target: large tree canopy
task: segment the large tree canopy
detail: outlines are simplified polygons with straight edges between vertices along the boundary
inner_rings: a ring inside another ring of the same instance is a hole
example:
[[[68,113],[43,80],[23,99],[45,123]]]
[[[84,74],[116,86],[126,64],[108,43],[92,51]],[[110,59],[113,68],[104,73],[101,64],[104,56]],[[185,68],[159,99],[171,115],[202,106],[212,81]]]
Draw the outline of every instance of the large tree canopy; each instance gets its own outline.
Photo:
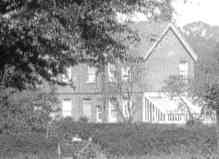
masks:
[[[196,22],[198,23],[193,23],[188,25],[184,27],[184,29],[188,34],[187,38],[190,43],[193,47],[197,54],[198,54],[199,58],[198,62],[196,63],[195,72],[195,80],[192,84],[192,92],[197,98],[197,96],[204,100],[206,105],[216,110],[219,110],[219,104],[218,97],[219,91],[218,87],[219,83],[219,55],[218,51],[219,47],[218,38],[219,28],[215,26],[211,26],[202,22]]]
[[[136,36],[126,25],[118,23],[116,19],[117,12],[129,13],[138,10],[147,13],[155,13],[150,15],[150,18],[162,18],[166,20],[171,17],[171,8],[168,0],[161,1],[147,0],[85,0],[4,0],[0,2],[0,48],[1,52],[0,57],[0,78],[1,86],[8,87],[15,87],[21,89],[34,85],[43,78],[50,81],[54,79],[59,73],[63,73],[66,66],[73,65],[83,62],[88,62],[98,66],[106,63],[113,58],[124,58],[126,52],[127,46],[122,42],[121,38],[115,38],[122,34],[126,35],[124,39],[135,40]],[[160,11],[160,14],[156,14],[155,9]]]

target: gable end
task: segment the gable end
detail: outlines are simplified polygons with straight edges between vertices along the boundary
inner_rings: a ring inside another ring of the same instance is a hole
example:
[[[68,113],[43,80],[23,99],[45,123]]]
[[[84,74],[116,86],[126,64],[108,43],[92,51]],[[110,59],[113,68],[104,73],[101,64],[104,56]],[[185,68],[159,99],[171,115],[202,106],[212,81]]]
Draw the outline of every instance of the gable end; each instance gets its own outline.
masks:
[[[146,54],[146,57],[145,55],[144,60],[147,61],[152,54],[153,52],[165,37],[169,31],[172,31],[173,33],[179,41],[183,47],[189,55],[193,60],[195,62],[196,62],[198,58],[196,54],[193,49],[192,49],[188,43],[183,37],[176,27],[171,23],[170,23],[161,35],[160,37],[152,46],[148,51]]]

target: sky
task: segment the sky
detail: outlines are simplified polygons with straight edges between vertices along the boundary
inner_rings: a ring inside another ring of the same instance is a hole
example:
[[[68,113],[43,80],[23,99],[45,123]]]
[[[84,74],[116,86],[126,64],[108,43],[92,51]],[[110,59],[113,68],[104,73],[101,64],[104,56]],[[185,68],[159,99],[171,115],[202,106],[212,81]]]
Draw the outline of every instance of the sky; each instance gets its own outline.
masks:
[[[176,11],[176,15],[175,16],[177,25],[182,26],[189,23],[196,21],[202,21],[211,25],[219,25],[219,0],[186,0],[189,1],[185,4],[184,5],[184,0],[173,0],[172,4]]]
[[[176,21],[176,25],[180,26],[181,27],[189,23],[195,22],[198,21],[202,21],[211,25],[218,25],[219,27],[219,0],[172,0],[172,6],[174,7],[175,11],[174,18]],[[135,21],[144,21],[147,19],[145,15],[139,13],[136,13],[130,17],[129,15],[129,18],[130,20]],[[118,17],[121,21],[121,22],[126,19],[125,18],[123,15],[118,15]],[[185,4],[184,1],[187,1]]]

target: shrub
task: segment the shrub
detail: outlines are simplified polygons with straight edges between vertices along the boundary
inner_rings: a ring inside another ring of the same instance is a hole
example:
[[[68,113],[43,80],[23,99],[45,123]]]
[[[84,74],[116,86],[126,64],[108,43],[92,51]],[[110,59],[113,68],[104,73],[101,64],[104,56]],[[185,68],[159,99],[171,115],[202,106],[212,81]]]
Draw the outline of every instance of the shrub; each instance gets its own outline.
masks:
[[[54,156],[50,158],[55,158],[53,157],[58,155],[56,154],[57,146],[57,139],[53,138],[48,139],[44,136],[40,134],[23,134],[22,136],[0,135],[0,155],[5,157],[2,158],[12,158],[15,156],[20,156],[20,158],[35,158],[32,156],[45,156],[42,158],[45,158],[49,156]]]
[[[215,148],[216,144],[215,136],[215,128],[201,125],[189,127],[187,126],[182,127],[178,127],[174,125],[161,125],[139,124],[125,125],[127,124],[102,124],[82,123],[72,122],[67,124],[60,122],[58,128],[59,134],[63,136],[66,132],[73,135],[78,133],[83,139],[87,139],[92,136],[94,142],[98,144],[107,152],[112,155],[139,155],[158,154],[163,153],[167,154],[174,153],[183,153],[181,152],[192,153],[196,152],[199,153],[206,153],[213,152]]]
[[[80,117],[79,120],[79,122],[84,123],[88,123],[88,119],[85,115],[84,117]]]
[[[192,120],[188,120],[186,123],[187,126],[202,126],[203,125],[202,121],[201,121],[197,119],[190,119]]]
[[[195,153],[203,155],[210,155],[214,152],[216,145],[216,132],[214,126],[195,125],[191,127],[189,126],[185,126],[181,127],[173,125],[168,125],[136,124],[98,124],[83,122],[76,122],[70,119],[64,119],[58,123],[56,123],[58,138],[52,138],[47,139],[44,135],[36,134],[17,136],[9,136],[5,135],[0,136],[0,150],[6,152],[40,153],[52,153],[56,152],[57,148],[57,144],[58,140],[63,140],[67,135],[69,139],[77,134],[83,139],[88,140],[91,136],[94,143],[100,146],[105,153],[111,156],[139,156],[163,154],[169,155],[172,154],[193,154]]]

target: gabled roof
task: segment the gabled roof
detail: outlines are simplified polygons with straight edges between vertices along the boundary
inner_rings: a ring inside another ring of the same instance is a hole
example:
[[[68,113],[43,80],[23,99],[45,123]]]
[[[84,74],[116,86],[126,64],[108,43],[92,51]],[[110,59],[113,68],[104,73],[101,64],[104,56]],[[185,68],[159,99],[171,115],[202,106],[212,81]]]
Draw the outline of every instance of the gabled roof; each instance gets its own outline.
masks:
[[[195,62],[196,62],[198,58],[196,54],[193,49],[192,49],[188,43],[183,37],[178,29],[171,23],[170,22],[164,30],[160,37],[155,41],[151,48],[150,47],[146,54],[144,58],[146,62],[151,55],[155,49],[162,41],[169,31],[172,31],[176,37],[182,45],[186,51]]]
[[[128,54],[134,57],[140,57],[144,58],[145,56],[145,52],[151,48],[151,47],[155,41],[159,38],[161,34],[168,24],[169,23],[157,21],[159,22],[155,22],[151,21],[153,22],[141,22],[129,24],[129,27],[133,30],[137,32],[140,39],[141,40],[136,42],[136,43],[129,45],[130,48],[129,49]]]

